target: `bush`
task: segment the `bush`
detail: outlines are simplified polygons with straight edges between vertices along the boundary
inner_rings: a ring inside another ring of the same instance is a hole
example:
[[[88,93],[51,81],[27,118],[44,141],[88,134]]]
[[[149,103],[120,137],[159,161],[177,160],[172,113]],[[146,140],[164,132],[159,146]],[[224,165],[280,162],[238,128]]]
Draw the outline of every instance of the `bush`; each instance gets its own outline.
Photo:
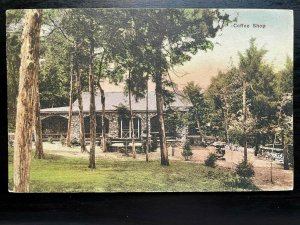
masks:
[[[190,160],[193,154],[192,151],[192,149],[191,149],[189,141],[187,140],[184,144],[183,148],[182,157],[183,155],[186,161]]]
[[[48,137],[48,141],[51,145],[53,142],[53,138],[52,137]]]
[[[62,134],[60,137],[60,141],[62,145],[65,145],[66,141],[66,139]]]
[[[216,154],[212,153],[210,153],[205,161],[205,164],[206,166],[214,168],[216,166],[216,162],[217,158]]]
[[[13,147],[14,143],[14,140],[12,138],[8,138],[8,145],[9,147]]]
[[[251,179],[247,178],[240,177],[235,174],[234,173],[231,177],[227,177],[229,178],[223,180],[224,185],[227,187],[235,188],[239,188],[251,190],[259,190],[253,183]]]
[[[71,141],[71,144],[74,146],[79,146],[80,144],[77,138],[73,138]]]
[[[243,161],[237,165],[235,171],[235,173],[239,176],[243,178],[252,178],[250,177],[254,176],[255,172],[254,173],[253,165],[250,163],[245,162],[247,161]]]
[[[157,150],[158,146],[158,142],[155,136],[152,141],[150,143],[150,150],[154,152],[155,151]]]

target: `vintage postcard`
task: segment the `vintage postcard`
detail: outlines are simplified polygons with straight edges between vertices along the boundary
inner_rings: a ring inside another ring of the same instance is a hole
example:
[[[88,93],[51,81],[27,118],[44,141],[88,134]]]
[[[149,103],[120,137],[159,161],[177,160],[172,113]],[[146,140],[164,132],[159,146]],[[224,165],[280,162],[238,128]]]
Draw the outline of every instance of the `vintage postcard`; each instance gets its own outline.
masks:
[[[118,8],[104,9],[80,8],[74,9],[34,9],[6,11],[6,33],[8,108],[8,136],[9,190],[15,192],[192,192],[282,191],[293,190],[293,10],[229,9],[122,9]]]

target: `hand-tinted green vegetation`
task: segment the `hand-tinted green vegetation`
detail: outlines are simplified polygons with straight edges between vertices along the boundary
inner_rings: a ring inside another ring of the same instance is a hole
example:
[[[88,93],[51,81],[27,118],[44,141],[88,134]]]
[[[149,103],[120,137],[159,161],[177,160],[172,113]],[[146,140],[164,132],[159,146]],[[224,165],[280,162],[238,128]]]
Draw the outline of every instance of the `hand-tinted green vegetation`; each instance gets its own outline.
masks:
[[[32,164],[30,183],[30,192],[132,192],[181,191],[185,192],[226,191],[253,191],[259,189],[252,184],[250,179],[247,183],[240,183],[240,179],[224,168],[210,168],[202,165],[189,162],[177,161],[173,161],[169,167],[161,167],[159,161],[151,161],[147,163],[140,161],[128,161],[96,160],[97,169],[92,170],[87,167],[88,159],[78,158],[71,158],[46,154],[45,159],[41,160],[33,159]],[[12,190],[13,184],[12,176],[13,172],[12,156],[10,154],[9,161],[9,189]]]

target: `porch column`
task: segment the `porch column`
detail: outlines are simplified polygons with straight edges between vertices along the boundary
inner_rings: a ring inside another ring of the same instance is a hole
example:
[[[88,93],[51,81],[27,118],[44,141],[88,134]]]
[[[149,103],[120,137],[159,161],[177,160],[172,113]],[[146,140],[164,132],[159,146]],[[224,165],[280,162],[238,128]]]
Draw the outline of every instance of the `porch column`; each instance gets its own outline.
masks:
[[[113,138],[118,138],[118,133],[119,129],[118,124],[118,115],[117,115],[114,113],[109,113],[111,114],[107,114],[107,118],[109,119],[109,136]]]

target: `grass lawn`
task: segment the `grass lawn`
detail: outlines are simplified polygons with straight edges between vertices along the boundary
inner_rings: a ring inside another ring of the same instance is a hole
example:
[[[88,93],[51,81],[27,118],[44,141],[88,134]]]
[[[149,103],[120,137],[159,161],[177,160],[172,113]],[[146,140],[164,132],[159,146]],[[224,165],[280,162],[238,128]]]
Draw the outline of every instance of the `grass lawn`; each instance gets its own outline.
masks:
[[[159,191],[166,192],[182,192],[225,191],[249,191],[258,190],[251,182],[241,183],[238,178],[232,175],[230,171],[223,168],[210,168],[203,165],[181,161],[171,161],[169,167],[161,167],[159,161],[151,161],[147,163],[142,161],[96,160],[97,169],[92,170],[88,168],[88,159],[68,157],[47,154],[45,159],[41,160],[33,159],[32,162],[30,182],[30,192],[155,192]],[[13,186],[13,171],[12,156],[9,154],[9,189],[12,190]]]

